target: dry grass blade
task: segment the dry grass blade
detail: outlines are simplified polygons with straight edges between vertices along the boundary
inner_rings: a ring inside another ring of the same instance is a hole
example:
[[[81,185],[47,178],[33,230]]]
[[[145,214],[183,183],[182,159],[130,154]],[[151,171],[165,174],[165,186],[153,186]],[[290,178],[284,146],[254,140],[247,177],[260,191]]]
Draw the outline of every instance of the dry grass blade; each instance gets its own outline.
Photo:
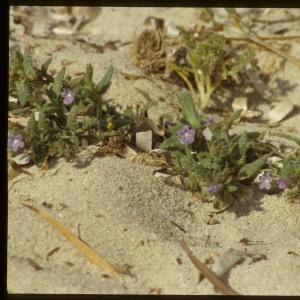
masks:
[[[257,38],[253,37],[247,36],[247,39],[252,42],[255,43],[260,46],[265,48],[278,55],[284,58],[291,63],[295,65],[300,69],[300,61],[297,59],[284,52],[283,52],[264,42]]]
[[[25,206],[33,211],[50,224],[58,231],[74,246],[92,262],[105,271],[110,273],[114,276],[120,275],[118,274],[122,273],[102,258],[93,250],[88,246],[80,240],[71,232],[65,227],[45,212],[28,204],[22,203]]]
[[[189,248],[184,240],[183,239],[180,243],[182,248],[187,254],[190,259],[199,271],[214,285],[214,287],[225,295],[240,295],[240,294],[228,286],[223,283],[217,276],[195,257],[192,252]]]

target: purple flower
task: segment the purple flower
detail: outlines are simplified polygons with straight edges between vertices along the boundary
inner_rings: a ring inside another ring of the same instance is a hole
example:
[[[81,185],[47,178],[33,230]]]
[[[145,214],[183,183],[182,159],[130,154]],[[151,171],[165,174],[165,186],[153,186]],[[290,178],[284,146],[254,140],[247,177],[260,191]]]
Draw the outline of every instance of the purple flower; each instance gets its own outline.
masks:
[[[98,121],[98,125],[100,129],[101,128],[105,127],[106,123],[107,122],[103,119],[99,119]]]
[[[184,124],[183,129],[179,130],[177,133],[180,138],[180,141],[178,141],[182,144],[188,143],[191,144],[194,142],[195,138],[196,130],[193,128],[189,128],[189,125],[185,125]]]
[[[222,187],[222,184],[212,184],[208,186],[208,192],[211,193],[215,193],[219,191]]]
[[[259,187],[259,189],[264,190],[264,189],[268,190],[272,189],[271,188],[272,179],[273,179],[270,173],[266,171],[259,177],[260,184]]]
[[[207,126],[216,122],[216,116],[212,115],[209,115],[207,119],[203,121],[204,125]]]
[[[68,105],[72,104],[75,98],[75,93],[69,89],[66,89],[64,88],[60,95],[63,99],[63,103],[66,105]]]
[[[18,151],[24,147],[24,143],[23,138],[21,135],[8,134],[8,145],[12,148],[13,152],[17,152]]]
[[[288,184],[288,181],[290,181],[286,178],[279,178],[277,182],[279,189],[283,189],[282,190],[286,188]]]

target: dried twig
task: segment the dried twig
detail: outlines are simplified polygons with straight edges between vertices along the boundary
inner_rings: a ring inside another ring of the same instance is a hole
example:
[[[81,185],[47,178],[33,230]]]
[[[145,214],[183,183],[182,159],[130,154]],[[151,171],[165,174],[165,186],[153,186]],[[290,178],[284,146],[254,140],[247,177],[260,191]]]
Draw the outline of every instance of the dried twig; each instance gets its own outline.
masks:
[[[192,252],[189,248],[184,240],[183,239],[180,243],[182,248],[187,254],[190,259],[199,271],[214,285],[214,287],[225,295],[240,295],[240,294],[228,286],[226,285],[210,270],[194,256]]]
[[[80,240],[71,232],[65,227],[45,212],[28,204],[22,203],[25,206],[33,211],[50,224],[57,230],[74,246],[82,253],[93,263],[105,271],[110,273],[114,276],[120,275],[121,271],[117,269],[110,264],[101,257],[92,249],[86,244]]]
[[[258,36],[260,40],[287,40],[296,39],[300,39],[300,35],[291,35],[289,36]],[[242,37],[236,37],[224,36],[225,39],[232,40],[240,40],[244,41],[249,39],[248,38]]]
[[[247,36],[247,39],[252,42],[271,51],[272,52],[284,58],[290,62],[291,63],[295,65],[300,69],[300,60],[299,60],[280,50],[262,41],[258,38],[249,36]]]

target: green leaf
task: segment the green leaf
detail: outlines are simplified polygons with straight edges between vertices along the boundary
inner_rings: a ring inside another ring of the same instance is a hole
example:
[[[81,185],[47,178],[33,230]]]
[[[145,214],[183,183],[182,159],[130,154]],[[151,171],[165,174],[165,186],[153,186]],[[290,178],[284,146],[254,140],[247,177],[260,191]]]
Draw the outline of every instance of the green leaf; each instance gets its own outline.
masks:
[[[29,136],[33,135],[37,130],[37,120],[36,122],[35,117],[34,112],[33,112],[28,120],[27,125],[24,130],[25,134]]]
[[[244,165],[240,170],[238,174],[238,178],[241,179],[246,179],[251,177],[257,174],[262,167],[263,167],[266,162],[266,160],[274,153],[270,153],[264,155],[260,158],[250,163]]]
[[[41,67],[41,70],[43,74],[47,74],[48,69],[52,61],[52,57],[50,57],[50,58],[46,60],[46,63],[45,61]]]
[[[92,117],[87,117],[86,119],[85,117],[82,123],[82,129],[86,130],[87,129],[91,128],[95,126],[97,122],[97,119]]]
[[[17,82],[16,83],[16,87],[18,98],[18,99],[23,107],[24,106],[28,103],[30,102],[31,98],[28,88],[21,82],[19,81]]]
[[[109,87],[111,83],[111,79],[113,74],[113,69],[112,64],[108,69],[106,73],[100,82],[97,84],[96,89],[98,93],[102,94],[106,92]]]
[[[65,67],[63,67],[55,78],[53,84],[53,90],[55,93],[57,97],[59,97],[62,90],[63,84],[64,82],[65,70],[66,72]]]
[[[229,128],[238,118],[239,120],[240,114],[241,116],[242,109],[238,110],[230,114],[228,120]]]
[[[233,185],[227,185],[226,188],[227,191],[231,193],[236,192],[238,190],[237,186]]]
[[[179,97],[179,102],[182,108],[184,117],[190,125],[194,128],[200,128],[201,124],[201,119],[198,113],[196,112],[192,96],[191,95],[188,91],[181,93]]]
[[[93,73],[93,66],[91,64],[87,64],[85,78],[85,82],[88,83],[92,83]]]
[[[25,74],[28,77],[32,80],[37,78],[37,74],[34,67],[33,67],[30,54],[28,50],[26,48],[24,55],[23,66]]]
[[[162,149],[168,149],[177,147],[179,145],[179,141],[177,136],[174,135],[170,137],[171,138],[166,139],[161,143],[159,147]]]
[[[42,132],[47,132],[49,129],[49,121],[45,115],[44,111],[41,108],[39,111],[38,129],[38,130]]]
[[[238,166],[244,165],[246,161],[247,155],[247,150],[249,149],[250,145],[250,143],[248,143],[248,137],[246,132],[243,132],[240,136],[238,141],[239,151],[241,156],[237,163]]]
[[[67,121],[67,125],[66,126],[73,131],[77,129],[77,123],[76,116],[77,118],[78,108],[79,108],[78,105],[76,105],[72,107],[68,115]]]

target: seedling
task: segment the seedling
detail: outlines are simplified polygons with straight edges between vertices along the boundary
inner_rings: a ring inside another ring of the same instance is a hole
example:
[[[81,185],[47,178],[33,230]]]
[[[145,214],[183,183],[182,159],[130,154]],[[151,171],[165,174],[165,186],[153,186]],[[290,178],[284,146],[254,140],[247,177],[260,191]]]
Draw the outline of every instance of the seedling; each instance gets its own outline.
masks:
[[[253,53],[248,49],[243,50],[238,53],[233,53],[233,51],[225,41],[223,37],[215,33],[210,35],[206,40],[199,40],[194,37],[192,32],[188,32],[184,28],[179,27],[183,43],[187,50],[186,63],[181,65],[172,63],[169,64],[169,68],[177,73],[184,81],[191,93],[197,109],[199,111],[203,111],[208,105],[214,92],[219,88],[222,82],[230,77],[234,79],[245,71],[247,65],[253,57]]]

